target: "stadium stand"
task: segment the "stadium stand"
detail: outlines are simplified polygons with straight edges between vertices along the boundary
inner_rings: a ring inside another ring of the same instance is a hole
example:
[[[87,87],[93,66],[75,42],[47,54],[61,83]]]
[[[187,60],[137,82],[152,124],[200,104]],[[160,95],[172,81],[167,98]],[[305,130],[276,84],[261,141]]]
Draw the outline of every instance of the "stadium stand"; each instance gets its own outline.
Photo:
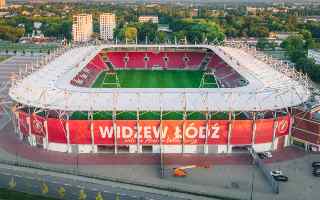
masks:
[[[146,64],[145,57],[146,52],[127,52],[126,55],[129,59],[128,58],[127,68],[145,68]]]
[[[206,54],[202,52],[152,52],[148,51],[144,52],[113,52],[109,51],[111,52],[107,52],[108,61],[112,63],[116,68],[150,68],[154,67],[169,68],[199,68]]]
[[[71,81],[72,85],[83,87],[89,87],[100,73],[104,70],[108,69],[112,72],[114,68],[167,68],[181,69],[183,68],[194,69],[210,69],[215,75],[219,86],[223,88],[233,88],[246,85],[247,81],[236,71],[223,61],[222,59],[212,52],[190,52],[178,51],[158,52],[144,51],[136,52],[130,51],[126,52],[116,51],[110,51],[104,54],[98,54],[88,63],[86,67],[77,74]]]
[[[100,72],[101,72],[107,68],[107,66],[105,62],[103,60],[101,56],[101,55],[98,54],[77,74],[70,82],[72,85],[82,87],[89,87],[94,81]]]
[[[147,67],[150,68],[155,67],[159,67],[163,68],[167,65],[166,64],[163,58],[165,57],[165,56],[164,52],[157,52],[159,53],[152,52],[148,52],[146,53],[149,58],[149,61],[147,63]]]
[[[189,52],[184,55],[188,58],[190,59],[186,62],[186,63],[189,68],[196,68],[200,66],[206,54],[205,53],[195,52]]]
[[[247,84],[247,81],[236,71],[227,64],[220,58],[216,55],[213,55],[210,60],[208,66],[210,70],[211,68],[214,72],[216,78],[221,88],[232,88],[239,87],[243,86]]]
[[[125,52],[108,52],[107,54],[108,60],[112,63],[114,67],[119,68],[125,68],[126,65],[125,58],[126,55]]]

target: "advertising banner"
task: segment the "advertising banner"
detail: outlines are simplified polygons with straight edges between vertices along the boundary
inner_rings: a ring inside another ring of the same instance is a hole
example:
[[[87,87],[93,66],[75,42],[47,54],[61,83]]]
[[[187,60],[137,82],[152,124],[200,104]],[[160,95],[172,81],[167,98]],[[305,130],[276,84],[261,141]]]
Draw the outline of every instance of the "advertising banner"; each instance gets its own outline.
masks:
[[[256,129],[255,142],[256,144],[263,143],[271,142],[273,137],[273,131],[274,119],[258,119],[260,120],[256,120]]]
[[[29,135],[29,127],[28,118],[28,114],[24,112],[19,112],[18,117],[19,115],[19,127],[22,134],[26,136]]]
[[[117,144],[129,145],[130,144],[136,144],[137,142],[137,121],[135,120],[117,120],[116,123],[117,142]]]
[[[208,140],[208,144],[227,144],[228,140],[228,120],[210,120],[209,123],[209,129]]]
[[[233,120],[232,127],[231,144],[251,144],[252,142],[252,131],[253,121],[251,120],[235,120],[234,122]]]
[[[91,144],[91,140],[90,125],[91,122],[88,120],[69,120],[68,123],[69,123],[70,143],[73,144]]]
[[[159,141],[160,135],[160,121],[158,120],[141,120],[139,121],[139,125],[140,143],[143,144],[147,145],[150,144],[160,144],[160,139]],[[164,138],[164,134],[162,134],[163,136]],[[166,129],[164,128],[163,128],[161,129]]]
[[[283,117],[278,117],[277,121],[278,123],[276,131],[276,135],[277,137],[281,136],[288,135],[290,126],[290,117],[288,116],[281,116]]]
[[[51,142],[58,143],[62,143],[66,144],[67,142],[67,133],[65,129],[65,121],[58,119],[52,118],[48,118],[48,141]]]
[[[31,117],[31,133],[38,136],[44,137],[46,134],[44,125],[45,119],[44,117],[36,115],[37,114],[32,114]]]
[[[110,145],[115,143],[114,138],[114,134],[113,121],[111,120],[95,120],[93,121],[94,139],[94,144],[103,145]]]
[[[120,145],[128,145],[135,144],[139,141],[140,144],[147,145],[160,144],[160,135],[162,144],[175,145],[183,144],[194,145],[199,145],[207,143],[210,144],[227,144],[228,136],[228,120],[209,120],[207,125],[207,120],[163,120],[161,125],[160,120],[141,120],[138,122],[135,120],[116,120],[114,125],[112,120],[69,120],[70,144],[91,144],[93,140],[94,144],[103,145],[112,145],[116,143]],[[252,136],[253,120],[235,120],[232,125],[231,144],[252,144]],[[256,138],[255,143],[262,143],[271,142],[273,133],[273,119],[256,120]],[[64,131],[65,123],[57,119],[48,119],[48,124],[49,140],[58,141],[66,141],[65,130]],[[277,137],[288,134],[289,126],[289,117],[280,117],[278,121],[276,132]],[[23,114],[19,117],[22,122],[20,126],[27,132],[26,118]],[[43,133],[40,125],[38,124],[33,127],[33,132],[37,132],[39,135]],[[40,117],[38,118],[33,118],[33,121],[39,121],[42,125],[44,119]],[[91,134],[91,122],[93,129],[93,139]]]

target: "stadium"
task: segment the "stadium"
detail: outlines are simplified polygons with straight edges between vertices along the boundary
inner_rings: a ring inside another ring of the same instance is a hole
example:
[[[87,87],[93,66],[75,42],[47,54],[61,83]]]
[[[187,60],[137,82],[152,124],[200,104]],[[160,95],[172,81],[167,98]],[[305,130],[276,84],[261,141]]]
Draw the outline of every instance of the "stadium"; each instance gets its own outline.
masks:
[[[310,98],[309,82],[303,75],[281,62],[258,52],[254,49],[244,45],[229,43],[222,45],[154,45],[120,44],[87,45],[62,49],[30,67],[13,82],[9,94],[16,104],[12,110],[15,132],[20,139],[31,145],[53,151],[76,153],[228,153],[243,151],[248,147],[253,147],[257,151],[279,150],[290,144],[293,122],[293,108],[302,104]]]

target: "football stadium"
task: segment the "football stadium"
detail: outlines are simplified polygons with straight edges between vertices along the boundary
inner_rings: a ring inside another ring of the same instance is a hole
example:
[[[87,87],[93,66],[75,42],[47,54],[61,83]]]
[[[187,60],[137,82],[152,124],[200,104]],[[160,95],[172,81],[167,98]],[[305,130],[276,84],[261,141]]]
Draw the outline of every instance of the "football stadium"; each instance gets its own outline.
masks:
[[[53,151],[76,153],[228,153],[243,151],[252,146],[257,151],[279,150],[290,144],[294,122],[293,109],[307,101],[311,95],[308,78],[282,62],[265,55],[248,46],[230,43],[223,45],[160,45],[114,44],[86,45],[66,48],[57,51],[32,67],[12,83],[9,94],[15,103],[13,110],[15,132],[20,139],[31,145]]]

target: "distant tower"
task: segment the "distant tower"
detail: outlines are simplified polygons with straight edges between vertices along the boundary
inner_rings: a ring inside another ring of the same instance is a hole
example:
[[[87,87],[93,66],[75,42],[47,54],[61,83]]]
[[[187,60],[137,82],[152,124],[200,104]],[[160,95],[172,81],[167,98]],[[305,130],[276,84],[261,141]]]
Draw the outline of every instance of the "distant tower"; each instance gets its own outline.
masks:
[[[75,42],[86,42],[90,40],[93,33],[93,28],[92,15],[90,14],[80,14],[78,15],[74,15],[73,17],[72,34],[74,43]]]
[[[116,26],[116,19],[115,14],[109,13],[104,13],[100,15],[100,39],[105,40],[113,40],[113,36],[114,30]]]
[[[6,0],[0,0],[0,9],[3,8],[7,7],[6,6]]]

